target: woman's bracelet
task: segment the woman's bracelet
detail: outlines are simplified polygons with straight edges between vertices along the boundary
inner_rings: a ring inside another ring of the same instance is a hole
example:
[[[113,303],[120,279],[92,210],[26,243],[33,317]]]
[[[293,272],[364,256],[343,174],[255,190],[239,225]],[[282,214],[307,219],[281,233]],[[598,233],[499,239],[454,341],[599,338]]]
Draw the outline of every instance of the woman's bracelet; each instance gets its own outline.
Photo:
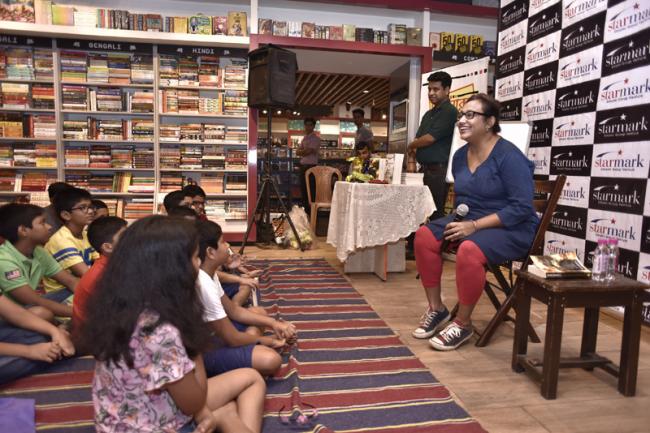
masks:
[[[475,231],[478,231],[479,230],[477,224],[478,223],[474,220],[472,220],[472,223],[474,227]]]

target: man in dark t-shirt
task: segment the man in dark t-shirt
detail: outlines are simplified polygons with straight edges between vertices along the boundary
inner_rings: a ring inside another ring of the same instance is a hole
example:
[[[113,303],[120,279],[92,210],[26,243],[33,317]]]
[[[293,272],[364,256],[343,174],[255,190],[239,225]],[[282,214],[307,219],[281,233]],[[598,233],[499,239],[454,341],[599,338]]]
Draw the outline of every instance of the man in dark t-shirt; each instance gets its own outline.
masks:
[[[408,149],[409,153],[415,153],[416,160],[420,165],[420,170],[424,175],[424,182],[430,189],[437,209],[432,216],[433,219],[443,216],[448,189],[448,185],[445,180],[449,155],[451,147],[453,134],[458,112],[449,100],[449,96],[452,79],[448,72],[438,71],[428,76],[428,94],[430,102],[434,104],[433,108],[425,113],[416,134],[416,138],[409,144]]]

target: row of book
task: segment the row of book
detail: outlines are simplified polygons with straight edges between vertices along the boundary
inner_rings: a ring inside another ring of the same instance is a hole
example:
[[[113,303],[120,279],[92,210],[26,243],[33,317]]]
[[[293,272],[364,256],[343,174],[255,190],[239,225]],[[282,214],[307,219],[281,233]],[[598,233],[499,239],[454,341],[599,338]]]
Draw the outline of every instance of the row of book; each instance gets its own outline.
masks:
[[[234,173],[206,173],[199,176],[192,174],[192,176],[185,176],[181,173],[162,173],[160,180],[160,193],[166,193],[180,189],[189,183],[196,183],[201,185],[207,194],[240,193],[246,193],[247,189],[247,175]]]
[[[35,109],[52,110],[55,108],[54,101],[54,88],[52,84],[33,84],[10,82],[2,82],[0,85],[0,102],[3,108],[14,109]]]
[[[218,93],[215,98],[211,97],[201,96],[198,90],[184,90],[169,89],[160,91],[161,113],[198,114],[233,115],[240,115],[244,116],[247,114],[248,104],[247,92],[239,90],[228,90]]]
[[[0,79],[23,80],[53,80],[53,58],[51,49],[43,48],[26,47],[4,46],[0,46]]]
[[[67,168],[94,168],[149,169],[153,170],[154,164],[154,153],[152,149],[121,145],[114,146],[98,144],[88,147],[80,145],[67,146],[64,153]]]
[[[178,146],[161,146],[160,153],[160,163],[162,169],[209,169],[232,170],[247,170],[247,152],[243,150],[224,149],[220,146],[187,144]]]
[[[260,18],[258,25],[258,30],[260,34],[295,37],[335,40],[355,41],[384,44],[413,45],[422,46],[422,29],[418,27],[408,27],[402,24],[389,24],[387,30],[378,30],[370,28],[358,27],[352,24],[345,24],[338,26],[332,26],[318,25],[312,22],[283,21]]]
[[[0,169],[0,192],[41,192],[46,191],[48,185],[56,181],[57,180],[56,173],[46,172],[17,172]]]
[[[152,84],[154,80],[153,63],[153,56],[147,55],[125,53],[76,51],[70,50],[62,50],[60,54],[61,60],[61,81],[66,82],[78,83],[119,84]]]
[[[57,162],[56,143],[17,143],[13,145],[9,144],[0,144],[0,167],[27,167],[50,168],[56,168]]]
[[[153,214],[154,208],[153,198],[145,197],[136,197],[127,199],[119,198],[112,198],[102,197],[102,201],[106,204],[109,212],[109,215],[116,216],[129,220],[136,220]]]
[[[155,183],[154,176],[140,175],[126,172],[122,172],[113,174],[109,173],[93,173],[85,171],[66,172],[65,178],[66,182],[77,187],[85,189],[92,193],[138,193],[153,194]]]
[[[136,90],[132,92],[127,91],[121,88],[103,87],[95,89],[79,85],[72,85],[66,84],[61,86],[62,92],[62,105],[64,110],[87,111],[125,112],[142,113],[153,113],[154,109],[154,95],[153,91],[141,90]]]
[[[63,120],[63,138],[70,140],[123,140],[146,141],[153,141],[154,137],[154,121],[150,119],[100,119],[89,117],[85,120]]]
[[[219,58],[214,56],[183,57],[167,55],[161,55],[159,73],[161,86],[221,87],[230,88],[240,88],[246,86],[246,72],[247,64],[245,59],[229,58],[230,63],[221,66]]]
[[[2,113],[0,116],[0,137],[11,138],[56,138],[56,120],[54,115],[36,114]]]
[[[248,136],[247,131],[247,127],[237,126],[227,126],[219,124],[207,123],[187,123],[183,124],[160,124],[160,142],[171,142],[194,141],[201,142],[222,141],[226,141],[230,143],[247,143]]]
[[[36,23],[98,28],[108,28],[129,30],[152,31],[216,35],[247,36],[247,12],[229,12],[227,16],[208,16],[200,14],[189,16],[171,16],[165,17],[155,13],[132,13],[126,10],[61,4],[57,4],[50,0],[3,0],[0,4],[0,19],[4,20]]]

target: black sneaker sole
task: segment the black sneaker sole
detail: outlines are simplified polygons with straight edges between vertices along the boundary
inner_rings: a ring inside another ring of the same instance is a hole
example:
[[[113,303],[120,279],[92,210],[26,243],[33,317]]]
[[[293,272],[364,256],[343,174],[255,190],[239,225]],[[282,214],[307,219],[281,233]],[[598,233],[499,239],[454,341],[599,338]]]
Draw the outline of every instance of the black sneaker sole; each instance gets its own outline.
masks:
[[[448,315],[448,316],[432,330],[431,331],[426,333],[427,334],[418,334],[416,335],[415,331],[412,332],[412,336],[417,339],[426,339],[431,338],[431,337],[442,329],[443,329],[445,325],[449,322],[451,318],[449,314]]]

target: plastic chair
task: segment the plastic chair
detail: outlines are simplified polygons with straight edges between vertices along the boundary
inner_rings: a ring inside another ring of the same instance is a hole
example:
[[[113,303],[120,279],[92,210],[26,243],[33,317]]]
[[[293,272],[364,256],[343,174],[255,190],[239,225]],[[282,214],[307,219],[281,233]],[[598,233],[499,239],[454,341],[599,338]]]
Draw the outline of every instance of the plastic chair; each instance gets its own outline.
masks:
[[[305,180],[307,188],[308,199],[310,204],[310,223],[312,231],[316,233],[317,214],[319,209],[330,209],[332,201],[333,189],[334,182],[342,180],[342,175],[339,169],[326,166],[316,166],[309,169],[305,172]],[[315,179],[315,192],[312,193],[310,179],[311,174]],[[336,180],[333,179],[336,175]]]

